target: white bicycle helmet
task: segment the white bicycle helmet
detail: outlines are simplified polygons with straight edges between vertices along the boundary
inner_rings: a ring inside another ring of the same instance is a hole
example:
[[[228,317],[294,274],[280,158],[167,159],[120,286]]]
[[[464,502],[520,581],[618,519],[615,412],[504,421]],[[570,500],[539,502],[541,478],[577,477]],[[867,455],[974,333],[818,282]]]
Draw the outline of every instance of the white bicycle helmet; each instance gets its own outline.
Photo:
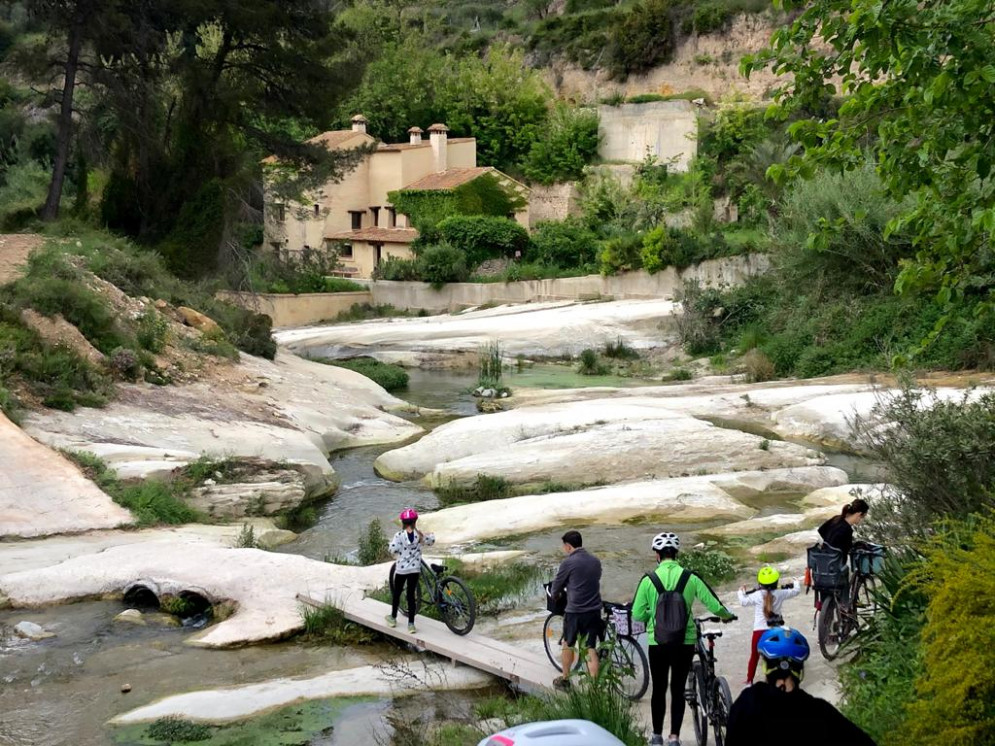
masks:
[[[655,551],[661,551],[666,548],[670,548],[676,550],[680,550],[680,539],[677,534],[670,532],[662,532],[654,537],[651,544],[651,548]]]
[[[561,720],[526,724],[506,729],[482,740],[477,746],[624,746],[623,742],[596,724],[583,720]]]

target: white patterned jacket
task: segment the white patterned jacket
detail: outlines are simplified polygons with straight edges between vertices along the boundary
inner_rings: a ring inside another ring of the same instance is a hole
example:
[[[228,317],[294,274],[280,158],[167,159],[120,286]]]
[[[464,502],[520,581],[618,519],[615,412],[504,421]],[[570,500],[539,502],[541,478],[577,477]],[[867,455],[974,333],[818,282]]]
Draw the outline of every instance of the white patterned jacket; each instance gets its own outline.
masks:
[[[414,574],[420,572],[422,553],[421,549],[423,542],[419,538],[417,530],[410,535],[414,540],[410,540],[408,533],[403,529],[396,533],[389,545],[389,552],[396,560],[396,567],[395,574],[400,575]],[[435,542],[435,535],[427,532],[424,536],[424,546],[432,546]]]

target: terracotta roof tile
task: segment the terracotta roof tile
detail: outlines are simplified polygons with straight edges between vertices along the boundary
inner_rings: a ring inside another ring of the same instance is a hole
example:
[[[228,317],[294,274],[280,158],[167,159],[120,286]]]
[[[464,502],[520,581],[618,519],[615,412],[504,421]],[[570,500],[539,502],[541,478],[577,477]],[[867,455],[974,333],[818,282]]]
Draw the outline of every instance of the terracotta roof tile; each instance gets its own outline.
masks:
[[[324,144],[328,150],[335,150],[340,148],[354,138],[359,138],[368,142],[373,141],[373,138],[365,133],[355,131],[351,130],[343,130],[327,131],[305,141],[310,144]],[[280,161],[274,156],[271,155],[262,160],[263,164],[275,164]],[[357,147],[362,143],[358,143],[352,147]]]
[[[378,152],[392,152],[406,150],[429,147],[432,145],[428,140],[421,143],[382,143],[378,145]]]
[[[338,232],[324,235],[327,240],[349,240],[391,243],[411,243],[418,237],[418,230],[407,228],[389,228],[369,227],[356,230]]]
[[[450,168],[442,172],[430,174],[402,188],[406,190],[443,190],[452,189],[473,180],[487,172],[495,171],[492,167],[475,167],[471,168]]]

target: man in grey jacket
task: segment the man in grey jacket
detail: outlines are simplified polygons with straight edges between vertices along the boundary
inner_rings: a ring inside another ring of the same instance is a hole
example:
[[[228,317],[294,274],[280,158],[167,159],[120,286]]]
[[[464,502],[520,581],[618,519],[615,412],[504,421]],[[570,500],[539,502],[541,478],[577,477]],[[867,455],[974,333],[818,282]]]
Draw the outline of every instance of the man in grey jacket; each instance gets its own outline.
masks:
[[[565,591],[567,595],[567,603],[564,616],[564,634],[561,658],[563,674],[554,680],[554,686],[566,690],[570,685],[569,677],[574,661],[574,647],[580,638],[586,647],[588,671],[593,678],[598,675],[599,661],[596,648],[601,632],[601,620],[602,602],[600,592],[600,583],[602,572],[600,560],[582,548],[582,538],[579,532],[572,530],[565,533],[562,538],[562,547],[566,557],[561,563],[551,588],[551,596],[556,599]]]

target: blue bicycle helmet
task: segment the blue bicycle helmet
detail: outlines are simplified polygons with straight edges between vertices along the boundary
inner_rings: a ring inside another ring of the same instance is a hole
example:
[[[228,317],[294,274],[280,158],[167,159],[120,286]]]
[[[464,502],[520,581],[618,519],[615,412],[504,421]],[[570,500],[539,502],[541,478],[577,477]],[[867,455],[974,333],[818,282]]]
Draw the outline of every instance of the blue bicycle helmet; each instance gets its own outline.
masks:
[[[786,627],[767,630],[761,637],[758,643],[757,648],[762,658],[762,668],[765,676],[778,678],[789,672],[801,681],[804,674],[804,662],[809,657],[810,649],[808,642],[802,634],[796,630]]]

